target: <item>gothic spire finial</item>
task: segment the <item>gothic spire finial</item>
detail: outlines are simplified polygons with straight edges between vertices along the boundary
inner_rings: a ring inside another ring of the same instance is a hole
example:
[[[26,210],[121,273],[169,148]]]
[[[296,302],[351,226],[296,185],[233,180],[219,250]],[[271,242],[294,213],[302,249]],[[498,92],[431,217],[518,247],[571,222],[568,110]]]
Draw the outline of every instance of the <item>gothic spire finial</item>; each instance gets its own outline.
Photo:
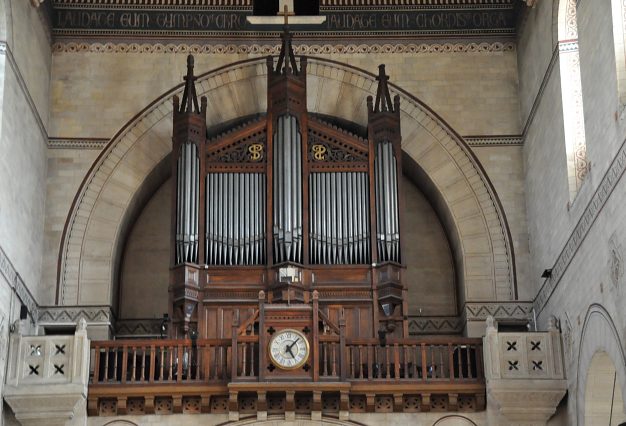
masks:
[[[379,68],[379,74],[376,79],[378,81],[378,85],[376,97],[376,100],[373,106],[373,112],[382,112],[387,111],[394,112],[394,104],[392,101],[388,86],[388,82],[389,76],[386,75],[385,70],[385,65],[380,63]]]
[[[182,100],[179,112],[192,112],[199,113],[201,112],[199,106],[195,86],[195,82],[196,78],[194,75],[194,59],[193,55],[188,55],[187,60],[187,73],[184,78],[185,82],[185,86]]]

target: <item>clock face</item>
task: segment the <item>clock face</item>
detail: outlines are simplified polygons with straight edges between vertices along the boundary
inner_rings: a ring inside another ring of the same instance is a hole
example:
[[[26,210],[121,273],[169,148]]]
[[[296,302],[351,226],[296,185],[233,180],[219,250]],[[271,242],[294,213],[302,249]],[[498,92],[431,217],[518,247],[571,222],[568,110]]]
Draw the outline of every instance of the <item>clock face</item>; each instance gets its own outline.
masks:
[[[275,333],[269,344],[269,356],[274,365],[282,369],[295,369],[301,367],[307,360],[309,356],[309,343],[306,337],[302,332],[292,329],[284,329]]]

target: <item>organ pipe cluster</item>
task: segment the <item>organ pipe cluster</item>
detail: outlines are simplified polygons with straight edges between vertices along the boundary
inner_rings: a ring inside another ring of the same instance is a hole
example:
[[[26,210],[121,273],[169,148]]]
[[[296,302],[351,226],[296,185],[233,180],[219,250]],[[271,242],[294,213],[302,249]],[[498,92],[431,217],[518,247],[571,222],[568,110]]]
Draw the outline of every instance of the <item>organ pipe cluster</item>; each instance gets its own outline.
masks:
[[[309,179],[310,264],[366,264],[370,262],[369,205],[369,189],[367,173],[357,172],[339,172],[335,173],[311,173]]]
[[[198,222],[199,200],[199,179],[200,167],[197,148],[195,144],[189,143],[185,143],[181,145],[179,156],[177,162],[177,207],[176,230],[176,263],[179,264],[187,262],[192,263],[197,263],[198,259]]]
[[[264,173],[209,173],[206,178],[206,265],[257,265],[265,263],[266,178]]]
[[[279,263],[289,261],[302,263],[302,157],[301,134],[298,128],[298,122],[294,116],[287,114],[278,117],[273,140],[273,223],[274,262]]]
[[[385,141],[377,145],[374,165],[376,202],[377,248],[379,261],[391,261],[400,262],[400,242],[399,227],[398,204],[398,187],[397,164],[392,143]]]

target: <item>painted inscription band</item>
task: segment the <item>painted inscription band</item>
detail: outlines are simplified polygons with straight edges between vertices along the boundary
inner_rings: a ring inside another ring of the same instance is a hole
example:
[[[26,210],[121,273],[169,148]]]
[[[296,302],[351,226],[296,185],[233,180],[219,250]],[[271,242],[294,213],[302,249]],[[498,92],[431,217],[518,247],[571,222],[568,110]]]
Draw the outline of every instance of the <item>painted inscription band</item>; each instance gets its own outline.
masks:
[[[360,13],[352,11],[325,13],[327,20],[324,24],[306,26],[292,25],[292,31],[306,33],[380,32],[449,33],[462,32],[495,33],[513,34],[515,29],[515,17],[513,7],[472,10],[459,8],[450,10],[410,10],[394,12],[377,11],[366,13]],[[103,9],[93,10],[61,8],[53,10],[53,30],[56,35],[70,34],[75,35],[77,31],[87,34],[92,33],[108,33],[116,31],[141,33],[162,32],[182,33],[204,31],[238,33],[257,32],[258,28],[248,23],[246,19],[250,12],[242,11],[172,11]]]

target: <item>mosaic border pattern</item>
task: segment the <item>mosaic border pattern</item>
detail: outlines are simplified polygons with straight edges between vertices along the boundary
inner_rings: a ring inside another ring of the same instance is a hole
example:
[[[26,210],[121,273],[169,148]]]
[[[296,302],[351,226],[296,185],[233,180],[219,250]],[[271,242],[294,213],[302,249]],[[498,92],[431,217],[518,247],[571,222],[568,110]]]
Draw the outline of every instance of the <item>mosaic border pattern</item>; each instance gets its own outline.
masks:
[[[109,140],[104,138],[48,138],[48,149],[88,149],[99,150],[103,148]]]
[[[493,146],[523,146],[523,135],[495,135],[493,136],[464,136],[465,141],[472,147]]]
[[[280,44],[214,44],[164,43],[87,42],[63,41],[52,44],[52,53],[144,53],[149,54],[170,53],[193,54],[239,54],[262,55],[275,55],[279,53]],[[295,53],[301,55],[336,54],[425,54],[448,53],[475,53],[512,52],[516,51],[514,42],[429,43],[424,41],[423,43],[347,44],[299,44],[294,47]]]

